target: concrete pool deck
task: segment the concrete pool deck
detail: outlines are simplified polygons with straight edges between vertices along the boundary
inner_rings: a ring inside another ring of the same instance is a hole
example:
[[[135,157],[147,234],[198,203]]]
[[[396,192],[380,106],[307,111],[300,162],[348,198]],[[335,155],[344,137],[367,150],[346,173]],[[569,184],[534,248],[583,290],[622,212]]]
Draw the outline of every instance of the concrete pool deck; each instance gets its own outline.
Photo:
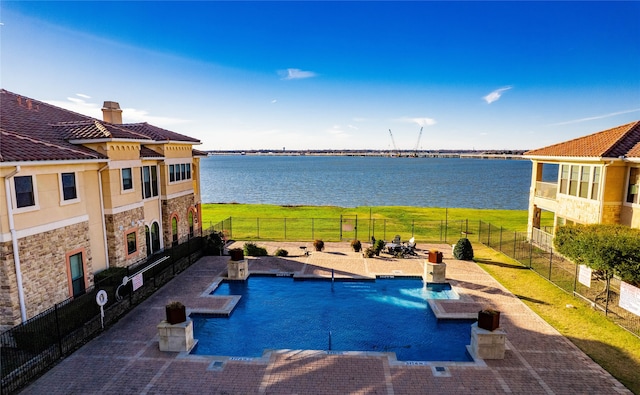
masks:
[[[429,245],[443,252],[447,279],[461,296],[458,301],[440,300],[432,307],[443,316],[475,316],[481,308],[490,307],[501,311],[501,328],[507,332],[507,348],[504,359],[458,363],[450,362],[400,362],[385,353],[345,353],[335,354],[319,351],[279,350],[265,354],[262,358],[225,358],[161,352],[158,348],[157,324],[164,319],[164,307],[169,301],[180,300],[191,310],[221,310],[225,308],[226,299],[207,297],[206,290],[225,273],[228,257],[203,257],[102,334],[65,359],[24,390],[22,394],[429,394],[499,393],[509,394],[631,394],[627,389],[474,263],[452,259],[450,245]],[[311,243],[260,242],[272,255],[276,248],[285,248],[293,256],[285,258],[269,257],[249,258],[249,272],[292,273],[296,275],[331,277],[332,268],[336,277],[423,276],[425,254],[409,259],[393,259],[389,255],[368,259],[351,251],[348,243],[326,243],[324,252],[303,256],[300,245],[312,249]],[[241,333],[237,341],[243,341]]]

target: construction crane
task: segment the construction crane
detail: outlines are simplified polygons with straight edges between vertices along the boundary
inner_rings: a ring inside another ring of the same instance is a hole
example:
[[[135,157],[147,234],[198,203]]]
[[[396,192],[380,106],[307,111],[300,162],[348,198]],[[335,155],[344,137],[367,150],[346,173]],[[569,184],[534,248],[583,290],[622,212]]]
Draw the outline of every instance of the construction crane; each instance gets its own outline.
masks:
[[[417,142],[414,149],[414,156],[417,157],[419,146],[423,130],[423,127],[421,127],[418,138]]]
[[[395,143],[393,135],[391,129],[389,129],[389,131],[391,139],[393,146],[394,151],[395,151],[397,156],[400,156]]]

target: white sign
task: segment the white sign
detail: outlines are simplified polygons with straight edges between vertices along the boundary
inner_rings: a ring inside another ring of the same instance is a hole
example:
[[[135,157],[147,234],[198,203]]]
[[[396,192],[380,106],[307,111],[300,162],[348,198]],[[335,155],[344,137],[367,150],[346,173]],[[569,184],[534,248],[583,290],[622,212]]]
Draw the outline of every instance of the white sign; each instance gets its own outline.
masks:
[[[638,316],[640,316],[640,288],[635,287],[625,282],[621,282],[620,289],[620,293],[619,306],[625,309]]]
[[[97,304],[101,307],[105,305],[108,301],[108,296],[106,291],[104,290],[100,290],[96,295],[96,300]]]
[[[131,279],[132,283],[133,291],[135,291],[141,287],[143,286],[143,273],[139,273]]]
[[[592,276],[592,269],[588,267],[585,265],[579,265],[578,281],[582,284],[590,288]]]

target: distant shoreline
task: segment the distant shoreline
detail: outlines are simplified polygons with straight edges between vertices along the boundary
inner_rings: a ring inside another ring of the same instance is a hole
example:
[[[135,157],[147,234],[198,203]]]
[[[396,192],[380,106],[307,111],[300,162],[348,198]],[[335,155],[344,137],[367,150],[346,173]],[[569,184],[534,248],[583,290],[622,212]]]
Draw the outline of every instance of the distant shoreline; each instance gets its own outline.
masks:
[[[467,158],[490,159],[521,160],[527,159],[522,156],[525,150],[496,150],[492,151],[460,150],[452,150],[414,151],[405,150],[401,151],[375,150],[284,150],[280,151],[268,150],[210,150],[206,152],[211,156],[236,155],[269,156],[349,156],[372,157],[397,157],[420,158]]]

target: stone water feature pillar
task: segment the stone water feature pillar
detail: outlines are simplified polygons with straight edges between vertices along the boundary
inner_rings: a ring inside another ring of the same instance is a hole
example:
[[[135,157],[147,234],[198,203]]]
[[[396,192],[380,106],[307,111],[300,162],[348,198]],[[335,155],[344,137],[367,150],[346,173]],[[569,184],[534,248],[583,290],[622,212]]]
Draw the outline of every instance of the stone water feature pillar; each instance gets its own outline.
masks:
[[[187,320],[183,322],[175,324],[171,324],[164,319],[157,327],[159,336],[159,347],[160,351],[175,352],[190,351],[195,344],[193,333],[193,322],[189,317]]]
[[[425,262],[426,266],[426,282],[431,283],[446,283],[446,263],[437,263]]]
[[[485,359],[504,359],[506,338],[506,332],[499,328],[492,331],[480,328],[477,323],[474,323],[471,328],[471,344],[469,347],[470,353],[474,358]]]
[[[231,257],[228,262],[227,269],[227,278],[234,280],[245,280],[249,277],[248,265],[248,261],[244,257],[243,251],[240,249],[233,249],[229,250]]]

